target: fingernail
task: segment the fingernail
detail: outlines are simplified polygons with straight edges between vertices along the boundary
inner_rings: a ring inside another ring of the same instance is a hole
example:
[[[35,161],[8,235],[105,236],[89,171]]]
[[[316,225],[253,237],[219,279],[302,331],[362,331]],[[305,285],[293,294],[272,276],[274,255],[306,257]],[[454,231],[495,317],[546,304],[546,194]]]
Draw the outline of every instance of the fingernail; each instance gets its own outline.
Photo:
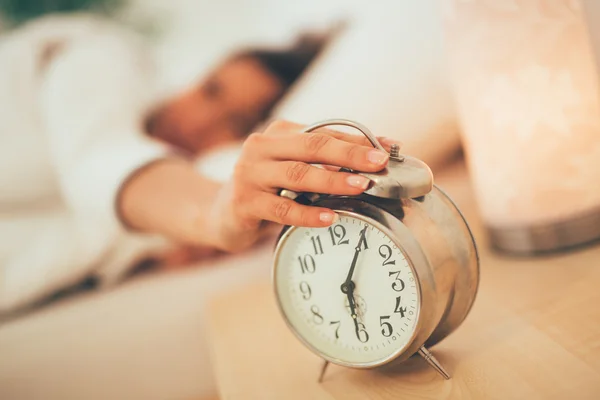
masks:
[[[388,137],[381,137],[379,140],[381,144],[383,144],[389,146],[396,144],[400,146],[402,146],[402,142]]]
[[[339,219],[338,215],[332,212],[322,212],[319,217],[320,221],[325,222],[323,223],[328,223],[330,224],[335,222]]]
[[[371,181],[369,179],[360,175],[349,175],[346,180],[348,184],[349,185],[353,187],[364,189],[366,189]]]
[[[372,163],[378,165],[384,164],[388,159],[388,154],[378,150],[370,150],[368,154],[368,160]]]

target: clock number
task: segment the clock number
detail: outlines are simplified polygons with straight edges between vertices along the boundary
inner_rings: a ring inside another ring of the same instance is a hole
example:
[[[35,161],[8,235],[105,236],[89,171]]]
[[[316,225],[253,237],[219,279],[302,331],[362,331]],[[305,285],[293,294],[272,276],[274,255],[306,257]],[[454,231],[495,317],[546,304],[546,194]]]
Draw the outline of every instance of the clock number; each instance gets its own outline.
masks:
[[[369,336],[367,332],[363,323],[358,322],[357,325],[356,331],[356,335],[358,339],[361,343],[365,343],[369,341]]]
[[[406,307],[402,307],[400,306],[401,302],[401,296],[398,296],[396,299],[396,303],[394,313],[400,313],[400,317],[403,318],[405,317],[405,314],[407,310]]]
[[[330,326],[332,325],[336,325],[335,332],[334,332],[336,340],[337,339],[339,339],[339,331],[341,323],[341,321],[332,321],[330,322]]]
[[[390,319],[390,318],[389,314],[388,316],[380,316],[380,326],[384,327],[382,328],[381,332],[384,337],[390,337],[393,333],[393,329],[392,325],[386,320]]]
[[[315,324],[320,325],[324,322],[324,319],[320,312],[319,308],[315,305],[313,305],[310,309],[313,315],[312,319]]]
[[[316,255],[323,254],[323,249],[321,241],[320,236],[316,236],[316,239],[314,236],[310,238],[312,242],[315,254]]]
[[[311,255],[307,254],[303,258],[299,256],[298,259],[300,263],[301,267],[301,270],[303,274],[308,272],[309,273],[314,273],[316,269],[316,265],[314,259]]]
[[[344,239],[346,235],[346,230],[343,225],[338,224],[333,227],[329,226],[328,230],[330,234],[332,242],[332,245],[350,244],[348,239]],[[337,241],[336,243],[336,239],[338,239]]]
[[[395,260],[393,260],[389,261],[392,256],[392,251],[390,247],[390,246],[384,244],[379,247],[379,253],[381,257],[385,259],[382,264],[383,266],[390,265],[396,265]]]
[[[395,275],[395,279],[393,283],[392,284],[392,289],[395,291],[400,292],[405,288],[405,284],[403,280],[399,278],[400,271],[391,271],[393,272],[389,272],[389,276]]]
[[[308,283],[304,281],[303,281],[299,283],[299,288],[302,294],[302,296],[304,300],[308,300],[311,298],[312,292],[310,287]]]

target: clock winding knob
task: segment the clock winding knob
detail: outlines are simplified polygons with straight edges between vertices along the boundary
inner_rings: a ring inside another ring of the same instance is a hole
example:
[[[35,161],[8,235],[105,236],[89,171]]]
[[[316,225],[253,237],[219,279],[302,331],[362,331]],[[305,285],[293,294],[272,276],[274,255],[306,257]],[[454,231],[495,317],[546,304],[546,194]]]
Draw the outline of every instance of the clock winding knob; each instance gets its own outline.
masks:
[[[396,158],[399,156],[399,145],[395,143],[391,145],[390,152],[390,156]]]

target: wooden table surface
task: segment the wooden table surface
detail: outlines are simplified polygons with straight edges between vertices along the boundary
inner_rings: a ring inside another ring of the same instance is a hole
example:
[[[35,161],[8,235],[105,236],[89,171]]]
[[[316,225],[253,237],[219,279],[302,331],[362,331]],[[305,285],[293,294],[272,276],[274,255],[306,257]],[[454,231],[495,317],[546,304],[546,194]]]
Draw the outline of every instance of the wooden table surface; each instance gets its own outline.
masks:
[[[272,289],[269,282],[218,298],[209,307],[209,326],[214,367],[222,399],[513,399],[600,399],[600,245],[568,253],[542,258],[514,258],[501,256],[490,251],[480,223],[464,167],[459,163],[436,176],[436,182],[450,193],[466,216],[476,236],[481,256],[481,277],[479,293],[470,315],[459,329],[431,350],[454,378],[445,381],[420,358],[415,357],[400,365],[374,370],[357,370],[331,365],[321,384],[316,383],[322,361],[301,345],[285,325],[277,310]]]

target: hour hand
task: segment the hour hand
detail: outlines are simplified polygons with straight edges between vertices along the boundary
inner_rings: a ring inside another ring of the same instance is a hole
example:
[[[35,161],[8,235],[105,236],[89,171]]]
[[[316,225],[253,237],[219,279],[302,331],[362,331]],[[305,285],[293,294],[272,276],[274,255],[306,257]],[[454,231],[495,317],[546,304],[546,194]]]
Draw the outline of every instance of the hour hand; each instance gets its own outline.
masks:
[[[354,283],[351,281],[347,291],[346,293],[351,313],[351,316],[353,320],[355,326],[355,330],[358,332],[359,329],[357,312],[356,311],[356,302],[353,294],[354,292]]]
[[[350,309],[352,318],[356,320],[357,319],[356,302],[352,292],[349,292],[347,296]]]
[[[356,337],[358,337],[358,332],[360,331],[360,327],[358,325],[358,316],[356,313],[356,301],[354,298],[354,284],[352,284],[351,289],[347,292],[348,298],[348,303],[350,306],[350,315],[352,318],[353,323],[354,321],[354,332],[356,333]]]

